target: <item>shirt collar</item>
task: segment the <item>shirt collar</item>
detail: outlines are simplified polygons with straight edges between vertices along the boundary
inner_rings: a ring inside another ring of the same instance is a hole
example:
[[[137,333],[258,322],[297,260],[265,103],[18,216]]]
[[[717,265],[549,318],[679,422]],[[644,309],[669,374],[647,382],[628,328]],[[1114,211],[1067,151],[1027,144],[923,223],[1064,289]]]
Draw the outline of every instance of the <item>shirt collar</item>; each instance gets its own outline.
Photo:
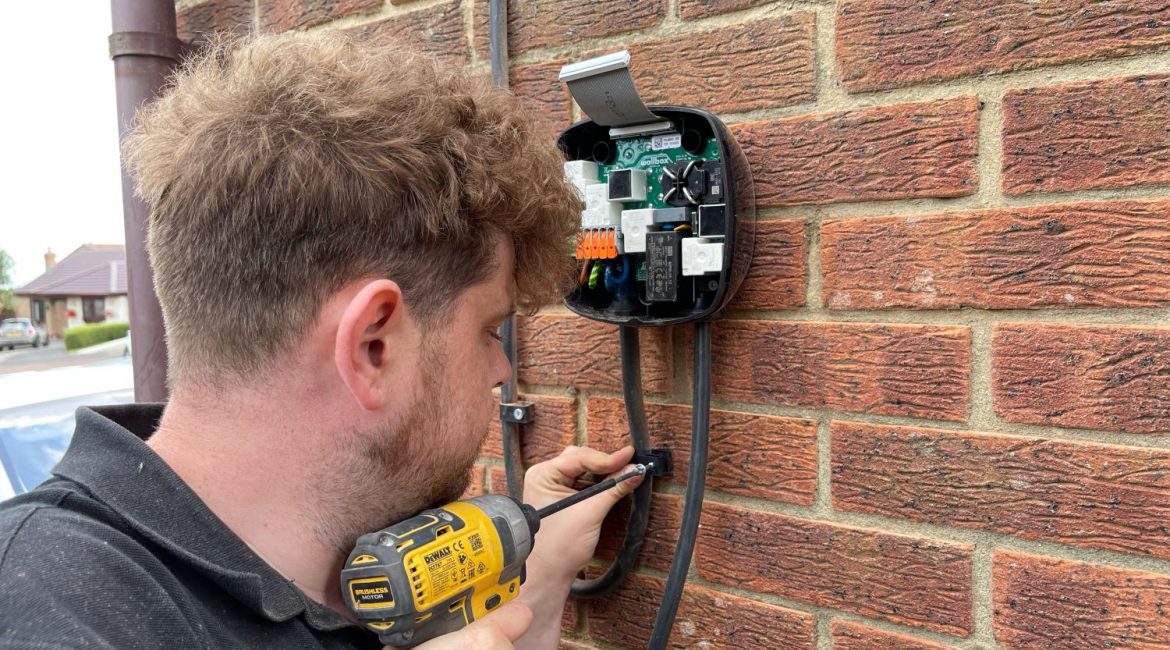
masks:
[[[144,442],[156,429],[163,412],[164,404],[131,404],[77,409],[75,432],[67,452],[52,473],[78,483],[124,518],[130,526],[216,583],[243,604],[272,621],[286,621],[303,612],[310,626],[328,632],[353,625],[340,614],[310,599],[263,560],[224,524],[180,477]]]

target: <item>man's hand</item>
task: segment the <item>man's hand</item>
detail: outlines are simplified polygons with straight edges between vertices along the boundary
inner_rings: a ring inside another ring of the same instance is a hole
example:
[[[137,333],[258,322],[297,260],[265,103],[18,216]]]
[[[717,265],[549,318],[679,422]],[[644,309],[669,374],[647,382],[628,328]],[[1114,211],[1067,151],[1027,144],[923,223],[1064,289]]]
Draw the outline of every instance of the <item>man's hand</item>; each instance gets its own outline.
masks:
[[[639,477],[622,482],[612,489],[597,495],[543,520],[528,565],[530,571],[547,571],[549,575],[570,581],[591,559],[600,536],[601,523],[612,507],[636,488],[643,479]],[[630,445],[610,455],[590,448],[570,446],[554,459],[532,466],[526,473],[524,485],[524,502],[539,509],[577,492],[571,487],[580,476],[586,473],[615,476],[632,468],[627,465],[633,456],[634,450]]]
[[[458,631],[438,637],[418,646],[415,650],[512,650],[514,641],[527,631],[533,620],[533,615],[530,609],[519,601],[513,601]],[[383,650],[394,650],[388,647]]]
[[[570,507],[543,520],[534,541],[534,548],[527,562],[528,580],[521,590],[520,599],[531,607],[534,615],[533,629],[516,644],[517,648],[549,649],[557,647],[562,611],[573,580],[577,574],[591,559],[600,536],[601,523],[613,505],[632,492],[643,479],[639,477],[622,482],[612,489]],[[635,451],[631,446],[610,454],[587,448],[569,447],[556,458],[533,466],[526,473],[524,488],[524,502],[539,509],[576,492],[571,486],[582,475],[588,472],[598,475],[615,476],[632,468],[627,466]]]

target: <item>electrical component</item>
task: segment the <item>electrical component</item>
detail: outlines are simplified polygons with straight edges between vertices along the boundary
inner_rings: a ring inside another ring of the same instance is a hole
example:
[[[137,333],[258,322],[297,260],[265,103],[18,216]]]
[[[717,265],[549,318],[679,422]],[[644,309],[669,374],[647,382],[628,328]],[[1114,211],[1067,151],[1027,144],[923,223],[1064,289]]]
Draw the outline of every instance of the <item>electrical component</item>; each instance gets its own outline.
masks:
[[[665,203],[674,206],[697,205],[706,194],[707,176],[703,161],[695,160],[682,160],[674,163],[664,168],[659,182],[663,192],[662,199]]]
[[[626,210],[622,211],[621,226],[625,253],[646,253],[646,234],[654,223],[654,214],[657,210],[646,208],[644,209]]]
[[[674,224],[687,223],[691,221],[690,213],[688,209],[684,207],[673,207],[671,208],[661,208],[653,210],[653,219],[655,224],[665,224],[670,223]]]
[[[673,302],[678,299],[680,270],[680,243],[682,239],[682,233],[677,231],[648,232],[646,239],[647,257],[646,298],[647,302]]]
[[[696,235],[700,237],[723,237],[726,233],[727,226],[726,205],[719,202],[719,204],[699,205],[696,223]]]
[[[622,254],[618,228],[609,228],[607,229],[590,229],[579,231],[576,242],[575,257],[580,260],[613,259]]]
[[[582,214],[582,228],[597,228],[616,227],[620,226],[622,207],[620,203],[616,203],[608,201],[608,184],[601,183],[586,186],[585,199],[586,207]]]
[[[586,189],[588,186],[600,183],[598,166],[595,162],[580,160],[564,162],[564,176],[565,180],[574,186],[583,200],[585,199]]]
[[[636,202],[645,201],[647,197],[647,171],[640,169],[617,169],[609,172],[608,179],[608,200],[619,202]]]
[[[696,276],[720,272],[723,267],[723,260],[724,246],[723,242],[714,242],[709,239],[700,237],[689,237],[681,241],[681,267],[683,276]]]

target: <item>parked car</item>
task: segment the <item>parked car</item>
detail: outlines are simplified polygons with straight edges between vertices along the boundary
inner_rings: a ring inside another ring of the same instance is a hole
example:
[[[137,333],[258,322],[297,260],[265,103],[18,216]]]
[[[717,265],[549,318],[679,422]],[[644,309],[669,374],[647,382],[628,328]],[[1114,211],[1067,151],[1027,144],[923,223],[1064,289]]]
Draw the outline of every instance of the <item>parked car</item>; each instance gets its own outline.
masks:
[[[0,348],[6,347],[11,350],[18,345],[30,345],[35,348],[49,343],[47,329],[42,325],[35,323],[30,318],[8,318],[0,322]]]
[[[0,374],[0,500],[28,491],[48,478],[70,443],[74,427],[74,413],[78,407],[132,402],[134,398],[132,363],[126,356],[80,366],[71,366],[41,371]]]

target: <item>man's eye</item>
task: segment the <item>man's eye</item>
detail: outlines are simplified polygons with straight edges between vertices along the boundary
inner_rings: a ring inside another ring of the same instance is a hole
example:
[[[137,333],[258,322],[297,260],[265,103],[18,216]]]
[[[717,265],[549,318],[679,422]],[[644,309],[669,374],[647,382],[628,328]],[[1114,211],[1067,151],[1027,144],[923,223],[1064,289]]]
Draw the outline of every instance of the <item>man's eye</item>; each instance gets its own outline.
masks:
[[[488,330],[488,334],[497,341],[502,342],[502,334],[500,329],[496,328],[497,329],[492,329]]]

